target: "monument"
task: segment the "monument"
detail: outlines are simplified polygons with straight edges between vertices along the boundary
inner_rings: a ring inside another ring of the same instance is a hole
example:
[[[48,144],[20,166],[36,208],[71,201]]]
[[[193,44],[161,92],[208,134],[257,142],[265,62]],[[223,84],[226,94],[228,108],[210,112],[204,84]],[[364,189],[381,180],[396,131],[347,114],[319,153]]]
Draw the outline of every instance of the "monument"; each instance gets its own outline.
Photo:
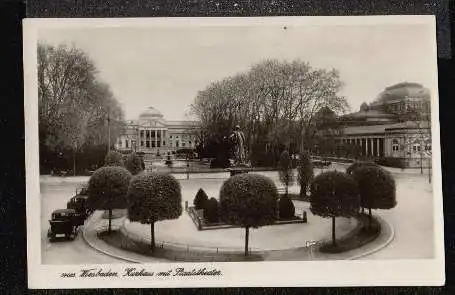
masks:
[[[250,166],[246,163],[246,151],[245,149],[246,145],[246,141],[245,136],[239,125],[236,125],[233,130],[233,131],[229,137],[230,142],[233,144],[234,159],[234,163],[233,167],[227,169],[230,173],[231,176],[242,173],[247,173],[251,170]]]

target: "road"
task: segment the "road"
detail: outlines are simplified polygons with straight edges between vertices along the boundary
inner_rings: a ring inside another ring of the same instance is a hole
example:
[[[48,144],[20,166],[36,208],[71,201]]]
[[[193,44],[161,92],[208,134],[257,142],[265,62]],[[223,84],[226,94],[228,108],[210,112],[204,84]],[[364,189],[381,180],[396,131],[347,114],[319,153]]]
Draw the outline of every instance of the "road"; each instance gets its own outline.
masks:
[[[74,181],[68,182],[41,182],[41,246],[42,264],[102,264],[123,263],[123,261],[107,256],[96,251],[86,244],[80,231],[76,239],[72,241],[62,241],[49,242],[47,236],[47,232],[49,225],[48,221],[53,210],[61,208],[66,208],[66,203],[74,194],[79,183]]]

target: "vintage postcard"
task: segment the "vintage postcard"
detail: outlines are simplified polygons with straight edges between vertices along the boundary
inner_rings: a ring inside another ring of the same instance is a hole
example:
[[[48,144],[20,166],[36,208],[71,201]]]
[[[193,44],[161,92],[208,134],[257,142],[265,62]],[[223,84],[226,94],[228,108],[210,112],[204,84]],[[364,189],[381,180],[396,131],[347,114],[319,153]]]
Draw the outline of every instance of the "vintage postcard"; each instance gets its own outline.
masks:
[[[26,143],[28,278],[30,288],[85,288],[271,286],[349,286],[442,285],[445,281],[435,22],[434,16],[371,16],[363,17],[324,17],[97,19],[24,19],[24,52]]]

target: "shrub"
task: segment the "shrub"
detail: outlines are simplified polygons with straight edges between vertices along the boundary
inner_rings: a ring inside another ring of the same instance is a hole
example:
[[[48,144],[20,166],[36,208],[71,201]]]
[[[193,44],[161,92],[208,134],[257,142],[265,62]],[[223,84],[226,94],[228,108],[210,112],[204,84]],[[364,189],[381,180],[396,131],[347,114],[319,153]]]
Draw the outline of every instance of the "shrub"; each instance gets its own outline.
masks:
[[[220,155],[215,158],[211,160],[210,164],[210,168],[226,168],[230,166],[230,162],[228,157],[226,156],[228,155]]]
[[[279,215],[280,219],[289,219],[294,217],[295,215],[295,207],[291,199],[286,195],[285,195],[281,197],[279,201]]]
[[[371,226],[371,209],[390,209],[395,207],[397,203],[396,200],[396,188],[395,181],[389,172],[380,167],[368,166],[364,166],[358,168],[353,171],[353,178],[357,181],[361,202],[361,206],[369,209],[369,223]]]
[[[285,185],[286,192],[286,196],[288,193],[288,189],[289,185],[293,183],[294,179],[294,176],[292,166],[292,161],[288,151],[287,152],[286,150],[281,153],[278,165],[278,169],[280,181]]]
[[[207,222],[211,223],[215,223],[219,222],[219,205],[218,200],[212,197],[208,200],[204,209],[204,217]]]
[[[364,162],[358,161],[353,163],[346,169],[346,173],[352,175],[353,171],[361,167],[369,166],[372,167],[378,167],[378,165],[372,162]]]
[[[106,154],[105,161],[105,166],[122,166],[124,165],[123,160],[123,155],[116,151],[110,151]]]
[[[101,210],[109,210],[109,232],[111,232],[112,209],[122,209],[126,208],[126,196],[132,175],[125,168],[113,166],[103,167],[96,170],[89,180],[88,185],[88,198],[87,203],[89,208]]]
[[[141,158],[134,153],[132,153],[128,155],[125,162],[125,166],[128,171],[133,175],[135,175],[143,171],[142,162]]]
[[[300,186],[300,197],[302,198],[306,197],[308,190],[309,187],[314,176],[314,173],[312,161],[310,155],[305,152],[300,155],[297,170],[298,168],[298,179]]]
[[[376,161],[377,164],[389,167],[401,168],[405,168],[406,166],[405,161],[403,158],[385,157],[377,160]]]
[[[127,206],[129,219],[133,222],[139,222],[143,224],[150,224],[151,228],[151,248],[154,249],[155,245],[155,235],[154,226],[155,222],[168,219],[176,219],[182,214],[181,195],[181,188],[179,182],[172,176],[168,174],[156,173],[142,174],[135,176],[132,180],[128,190],[127,199]]]
[[[275,222],[277,217],[278,194],[277,189],[273,181],[269,178],[265,176],[256,174],[238,174],[227,179],[223,184],[220,191],[220,214],[222,219],[229,224],[239,225],[245,228],[245,255],[248,255],[248,240],[250,227],[256,228],[265,225],[271,224]]]
[[[336,244],[335,231],[335,217],[351,217],[357,214],[360,204],[359,194],[357,184],[353,178],[348,174],[335,171],[330,171],[317,175],[311,184],[310,209],[313,214],[326,218],[332,218],[332,241],[334,246]]]
[[[193,203],[196,210],[199,210],[204,208],[207,201],[208,201],[208,197],[204,190],[201,188],[200,188],[197,193],[194,199]]]

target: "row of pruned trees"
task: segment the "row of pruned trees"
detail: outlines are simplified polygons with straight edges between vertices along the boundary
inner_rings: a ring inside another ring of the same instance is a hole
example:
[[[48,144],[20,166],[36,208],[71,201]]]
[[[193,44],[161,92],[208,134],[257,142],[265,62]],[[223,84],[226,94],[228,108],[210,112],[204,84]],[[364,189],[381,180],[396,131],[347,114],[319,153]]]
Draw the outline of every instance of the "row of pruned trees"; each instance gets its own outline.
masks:
[[[79,49],[62,45],[56,47],[44,44],[39,44],[37,49],[38,75],[38,95],[39,129],[41,160],[41,165],[55,165],[55,159],[50,160],[54,154],[72,153],[72,165],[65,168],[76,173],[76,154],[86,151],[90,153],[91,148],[103,145],[107,147],[108,142],[114,143],[122,126],[123,112],[108,85],[99,79],[95,64],[86,53]]]
[[[348,108],[347,100],[338,93],[343,85],[337,70],[314,69],[306,62],[295,60],[291,62],[274,60],[266,60],[252,66],[250,70],[212,83],[205,89],[200,91],[191,106],[192,113],[199,119],[204,143],[214,142],[222,142],[225,137],[229,135],[235,125],[240,125],[246,136],[247,148],[250,153],[258,153],[254,146],[259,145],[261,150],[273,150],[281,145],[298,151],[307,138],[313,137],[315,133],[315,119],[320,111],[328,108],[338,114],[345,112]]]
[[[139,173],[134,176],[126,169],[120,166],[120,158],[114,161],[115,155],[111,155],[105,159],[108,165],[97,170],[90,179],[88,188],[89,196],[88,203],[90,208],[102,210],[109,210],[109,233],[111,221],[112,210],[127,208],[128,216],[131,221],[150,225],[151,235],[151,249],[155,248],[155,235],[154,226],[156,222],[168,219],[176,219],[182,214],[181,189],[179,182],[171,175],[159,173]],[[310,173],[300,179],[306,179],[305,194],[309,184],[309,195],[310,209],[313,214],[332,219],[332,234],[333,244],[336,244],[335,223],[336,217],[350,217],[357,216],[362,208],[368,208],[371,223],[371,209],[390,209],[396,205],[395,182],[389,172],[372,163],[356,163],[348,168],[346,172],[330,171],[319,174],[315,177]],[[201,191],[197,193],[201,196],[195,198],[195,206],[199,208],[216,204],[217,210],[209,210],[217,213],[216,219],[220,218],[224,222],[245,228],[245,255],[248,255],[249,230],[274,223],[282,214],[278,213],[285,207],[284,202],[278,202],[279,194],[275,184],[269,177],[252,173],[238,175],[231,177],[224,182],[221,188],[219,202],[214,199],[208,199]],[[303,157],[299,165],[311,165],[307,158]]]

